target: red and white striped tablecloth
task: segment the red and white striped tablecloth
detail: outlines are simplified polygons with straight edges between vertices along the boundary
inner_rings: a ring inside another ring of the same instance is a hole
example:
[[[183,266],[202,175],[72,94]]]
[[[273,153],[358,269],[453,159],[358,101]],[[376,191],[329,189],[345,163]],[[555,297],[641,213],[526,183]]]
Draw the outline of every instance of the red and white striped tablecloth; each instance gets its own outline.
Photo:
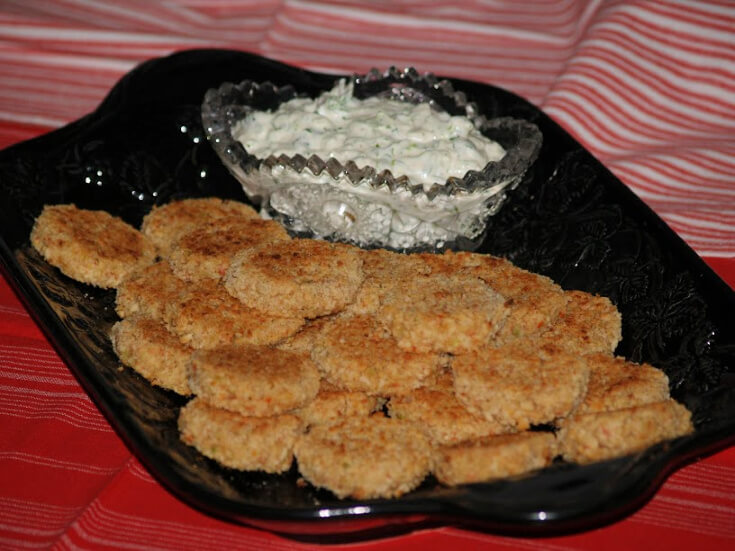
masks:
[[[188,48],[213,47],[246,50],[314,70],[349,73],[394,65],[490,83],[526,97],[560,123],[657,212],[729,284],[735,287],[735,1],[487,0],[316,1],[301,0],[117,0],[1,0],[0,5],[0,148],[64,125],[93,110],[118,79],[143,60]],[[176,499],[151,478],[107,423],[37,327],[4,279],[0,279],[0,548],[110,549],[304,549],[317,547],[208,517]],[[729,448],[674,473],[648,504],[631,516],[612,525],[576,535],[538,539],[508,538],[445,527],[421,531],[397,538],[336,547],[340,549],[513,548],[536,549],[729,549],[735,546],[735,448]]]

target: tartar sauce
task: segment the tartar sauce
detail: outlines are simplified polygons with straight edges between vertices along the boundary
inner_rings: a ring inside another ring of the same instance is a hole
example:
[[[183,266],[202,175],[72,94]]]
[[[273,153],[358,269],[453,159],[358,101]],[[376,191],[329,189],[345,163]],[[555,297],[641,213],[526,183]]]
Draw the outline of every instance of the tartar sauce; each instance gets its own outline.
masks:
[[[274,111],[253,111],[233,128],[233,137],[242,143],[249,153],[260,158],[283,154],[291,156],[298,154],[308,157],[314,153],[325,160],[332,157],[343,163],[352,160],[360,167],[372,165],[378,172],[389,169],[394,177],[406,176],[414,183],[420,183],[427,189],[436,183],[443,185],[448,177],[463,177],[468,170],[482,170],[488,162],[500,160],[506,153],[500,145],[481,134],[467,117],[450,115],[433,109],[426,103],[416,104],[376,97],[360,100],[354,97],[352,84],[341,79],[334,88],[315,99],[295,98],[282,104]]]

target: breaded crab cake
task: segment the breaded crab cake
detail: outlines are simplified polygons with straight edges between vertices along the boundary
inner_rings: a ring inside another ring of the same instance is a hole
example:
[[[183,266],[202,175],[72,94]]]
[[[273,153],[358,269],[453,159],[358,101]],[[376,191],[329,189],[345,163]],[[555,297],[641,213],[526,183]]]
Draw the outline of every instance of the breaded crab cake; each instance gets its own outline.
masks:
[[[637,364],[627,361],[623,358],[614,357],[606,353],[596,353],[585,356],[584,360],[590,368],[590,376],[585,397],[574,414],[589,413],[622,409],[644,404],[663,401],[669,399],[669,383],[668,378],[664,372],[648,364]]]
[[[266,345],[275,343],[296,333],[304,323],[303,317],[276,317],[248,307],[227,293],[221,285],[203,282],[184,290],[177,299],[167,305],[165,315],[166,322],[170,330],[178,335],[183,342],[195,348],[205,348],[209,349],[231,344],[254,345]]]
[[[174,272],[178,277],[188,281],[207,279],[218,281],[223,278],[235,255],[245,249],[276,241],[290,240],[290,236],[282,226],[274,221],[239,216],[220,219],[214,224],[195,229],[187,233],[177,240],[170,251],[169,261]]]
[[[566,295],[569,299],[566,306],[549,329],[540,336],[539,347],[548,342],[563,348],[572,353],[583,355],[596,352],[603,352],[612,353],[621,339],[621,316],[618,310],[608,298],[580,291],[566,291]]]
[[[469,410],[504,426],[509,430],[527,430],[531,425],[549,423],[566,416],[573,411],[583,398],[589,376],[589,369],[583,361],[577,357],[548,347],[544,349],[527,349],[514,345],[495,348],[489,347],[475,353],[457,356],[453,360],[454,386],[457,397]]]
[[[357,417],[345,419],[342,423],[318,425],[298,438],[295,448],[299,471],[313,485],[327,489],[341,498],[349,497],[361,499],[398,497],[419,485],[429,472],[431,465],[431,448],[428,440],[421,431],[408,422],[387,418],[379,414],[368,417]]]
[[[199,451],[204,455],[227,467],[251,471],[263,471],[269,473],[282,473],[289,469],[293,461],[293,447],[297,437],[302,431],[302,422],[296,417],[288,414],[265,417],[249,417],[211,406],[199,398],[195,398],[181,409],[178,421],[181,440]]]
[[[342,315],[336,317],[325,325],[315,342],[311,355],[326,380],[338,387],[349,390],[381,395],[408,391],[421,385],[423,380],[433,373],[441,363],[441,359],[437,353],[410,352],[398,347],[386,327],[371,315]]]
[[[114,350],[120,360],[155,385],[172,390],[182,395],[192,394],[188,383],[187,368],[193,349],[181,343],[179,339],[168,331],[160,321],[140,316],[133,316],[116,323],[111,330],[111,338]]]
[[[243,251],[234,260],[224,280],[225,286],[232,295],[249,306],[274,316],[297,316],[313,318],[338,312],[352,301],[363,279],[362,260],[357,248],[352,246],[310,239],[295,239],[288,241],[282,241]]]
[[[243,346],[231,346],[208,350],[194,351],[188,368],[189,384],[192,392],[213,406],[251,416],[265,416],[278,414],[306,406],[316,397],[320,386],[319,372],[309,357],[271,347]]]
[[[185,282],[174,275],[168,262],[164,260],[152,264],[134,272],[124,279],[116,289],[116,311],[121,318],[139,314],[153,319],[164,320],[166,305],[175,302],[187,286]]]
[[[173,244],[182,236],[188,232],[206,225],[212,224],[221,219],[236,216],[253,219],[259,218],[258,213],[250,206],[241,202],[216,198],[197,198],[174,201],[161,206],[155,206],[143,219],[141,230],[155,245],[160,256],[167,257]]]
[[[410,351],[446,353],[461,353],[470,351],[487,345],[503,324],[508,313],[504,298],[475,277],[437,275],[413,280],[410,285],[398,287],[386,296],[376,315],[379,319],[384,320],[400,347]]]
[[[556,437],[551,432],[523,432],[516,434],[492,436],[452,446],[441,446],[434,454],[434,473],[438,481],[449,486],[461,484],[482,482],[524,474],[548,466],[552,461],[557,451]]]
[[[72,204],[46,206],[35,221],[30,237],[31,244],[49,263],[58,268],[66,275],[78,281],[103,288],[115,288],[131,273],[154,262],[156,257],[155,247],[143,234],[122,220],[106,212],[79,209]]]
[[[672,439],[692,432],[691,414],[686,407],[673,400],[669,400],[617,410],[576,415],[564,420],[558,433],[562,456],[568,461],[583,464],[604,460],[637,452],[665,440]]]

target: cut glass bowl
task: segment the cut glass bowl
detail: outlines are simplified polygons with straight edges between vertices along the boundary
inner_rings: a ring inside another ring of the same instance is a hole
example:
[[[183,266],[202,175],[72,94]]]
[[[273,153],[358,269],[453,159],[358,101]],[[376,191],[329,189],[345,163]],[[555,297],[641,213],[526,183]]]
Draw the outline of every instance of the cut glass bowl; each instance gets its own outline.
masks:
[[[283,103],[302,94],[289,85],[280,87],[268,82],[260,83],[247,80],[238,84],[226,83],[206,93],[202,107],[203,126],[213,148],[253,202],[260,205],[262,215],[276,219],[294,233],[349,242],[365,247],[382,247],[405,251],[452,248],[472,248],[482,235],[488,218],[497,212],[507,198],[506,192],[518,185],[538,154],[542,140],[541,132],[531,122],[506,117],[487,119],[463,93],[455,91],[451,83],[428,74],[421,75],[411,68],[400,70],[392,68],[382,73],[374,69],[365,75],[352,77],[354,95],[360,99],[378,95],[400,101],[429,104],[432,108],[467,117],[487,137],[501,145],[507,151],[503,158],[467,172],[462,178],[450,177],[445,181],[426,185],[377,167],[359,166],[349,159],[321,158],[307,151],[291,156],[274,151],[268,158],[255,158],[232,134],[251,110],[275,110]]]

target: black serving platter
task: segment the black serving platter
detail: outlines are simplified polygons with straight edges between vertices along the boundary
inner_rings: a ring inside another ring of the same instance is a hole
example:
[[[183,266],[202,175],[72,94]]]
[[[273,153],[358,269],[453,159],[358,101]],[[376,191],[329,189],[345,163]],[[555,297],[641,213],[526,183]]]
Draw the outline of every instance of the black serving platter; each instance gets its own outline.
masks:
[[[376,537],[440,523],[502,533],[539,535],[583,530],[616,520],[644,504],[674,468],[735,443],[735,294],[653,212],[562,129],[531,104],[510,93],[485,84],[451,79],[489,117],[509,116],[527,119],[539,126],[545,141],[537,161],[497,216],[493,217],[479,251],[504,256],[522,267],[548,275],[567,289],[580,289],[609,296],[623,313],[623,339],[616,353],[661,367],[670,377],[672,395],[693,411],[695,433],[630,456],[582,467],[561,462],[534,475],[513,480],[445,488],[428,478],[418,489],[398,499],[357,501],[338,499],[325,491],[298,484],[295,468],[283,475],[236,472],[219,466],[179,441],[175,420],[184,399],[151,386],[128,368],[121,371],[106,334],[115,320],[114,293],[74,282],[44,262],[29,246],[29,230],[44,204],[73,203],[82,208],[104,209],[137,226],[151,206],[179,198],[213,195],[246,200],[245,195],[206,142],[200,120],[200,105],[206,90],[227,81],[269,81],[314,95],[332,86],[336,76],[309,72],[243,52],[196,49],[146,62],[121,79],[95,112],[59,130],[0,152],[0,254],[4,273],[78,379],[133,452],[163,485],[189,504],[219,517],[300,537],[339,540]]]

